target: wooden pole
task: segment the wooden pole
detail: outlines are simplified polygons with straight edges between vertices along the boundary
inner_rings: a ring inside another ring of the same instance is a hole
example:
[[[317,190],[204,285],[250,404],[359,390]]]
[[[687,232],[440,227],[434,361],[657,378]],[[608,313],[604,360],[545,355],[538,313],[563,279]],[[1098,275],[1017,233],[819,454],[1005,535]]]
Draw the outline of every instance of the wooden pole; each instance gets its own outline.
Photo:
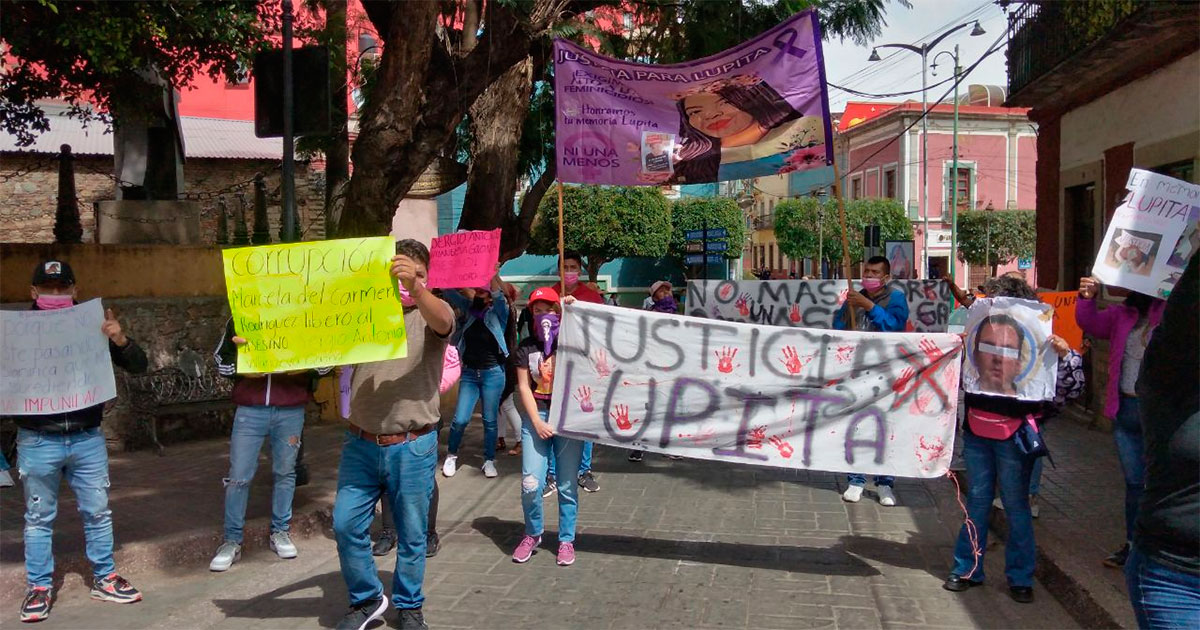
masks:
[[[835,152],[835,157],[833,164],[834,176],[833,191],[838,203],[840,228],[841,228],[841,239],[843,250],[843,268],[849,292],[854,290],[851,279],[850,262],[847,233],[845,205],[841,187],[840,172]],[[849,317],[850,330],[856,329],[856,320],[855,309],[847,304],[847,313]]]
[[[560,281],[560,287],[564,293],[566,292],[564,264],[565,243],[564,230],[564,215],[563,192],[563,185],[560,180],[557,184],[558,210],[558,250],[559,262],[558,262]],[[559,296],[561,298],[566,296]]]

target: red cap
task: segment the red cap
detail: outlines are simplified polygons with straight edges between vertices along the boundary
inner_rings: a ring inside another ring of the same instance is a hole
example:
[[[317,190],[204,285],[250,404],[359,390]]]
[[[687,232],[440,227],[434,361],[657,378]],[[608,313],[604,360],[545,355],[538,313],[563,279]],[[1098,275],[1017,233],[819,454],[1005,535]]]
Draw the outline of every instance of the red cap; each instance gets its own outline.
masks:
[[[556,290],[551,287],[541,287],[533,291],[529,298],[529,303],[531,304],[537,301],[546,301],[552,304],[557,304],[560,298]]]

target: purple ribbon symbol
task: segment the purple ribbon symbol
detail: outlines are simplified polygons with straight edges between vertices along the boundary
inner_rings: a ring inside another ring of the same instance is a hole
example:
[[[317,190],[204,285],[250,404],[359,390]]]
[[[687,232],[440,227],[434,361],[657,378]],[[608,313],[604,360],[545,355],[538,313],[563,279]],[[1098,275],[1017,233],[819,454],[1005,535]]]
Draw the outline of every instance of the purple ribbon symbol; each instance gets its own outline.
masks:
[[[807,54],[807,50],[793,46],[798,36],[798,32],[792,28],[788,28],[781,32],[772,44],[779,50],[772,63],[778,63],[785,53],[800,58]]]

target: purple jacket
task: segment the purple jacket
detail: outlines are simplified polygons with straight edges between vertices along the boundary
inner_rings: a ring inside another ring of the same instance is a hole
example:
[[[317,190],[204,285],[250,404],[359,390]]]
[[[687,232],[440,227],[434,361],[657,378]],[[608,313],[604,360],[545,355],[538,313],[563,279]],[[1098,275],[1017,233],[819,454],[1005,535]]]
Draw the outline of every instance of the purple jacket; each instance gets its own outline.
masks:
[[[1081,297],[1077,300],[1075,313],[1077,322],[1083,332],[1099,339],[1110,340],[1108,375],[1105,400],[1104,414],[1112,419],[1118,411],[1120,393],[1119,388],[1125,346],[1129,334],[1136,324],[1139,316],[1136,308],[1122,304],[1113,304],[1102,310],[1097,309],[1096,299],[1085,299]],[[1158,325],[1165,306],[1165,301],[1155,299],[1148,310],[1149,324],[1152,329]]]

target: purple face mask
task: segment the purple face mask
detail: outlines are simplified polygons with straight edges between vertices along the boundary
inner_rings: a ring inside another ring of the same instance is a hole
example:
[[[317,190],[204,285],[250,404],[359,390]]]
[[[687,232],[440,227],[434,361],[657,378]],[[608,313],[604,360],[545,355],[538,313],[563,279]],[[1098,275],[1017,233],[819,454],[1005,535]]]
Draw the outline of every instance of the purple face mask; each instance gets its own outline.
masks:
[[[535,316],[534,321],[535,334],[543,343],[543,348],[544,354],[548,356],[552,354],[557,337],[560,321],[558,314],[551,312]]]

